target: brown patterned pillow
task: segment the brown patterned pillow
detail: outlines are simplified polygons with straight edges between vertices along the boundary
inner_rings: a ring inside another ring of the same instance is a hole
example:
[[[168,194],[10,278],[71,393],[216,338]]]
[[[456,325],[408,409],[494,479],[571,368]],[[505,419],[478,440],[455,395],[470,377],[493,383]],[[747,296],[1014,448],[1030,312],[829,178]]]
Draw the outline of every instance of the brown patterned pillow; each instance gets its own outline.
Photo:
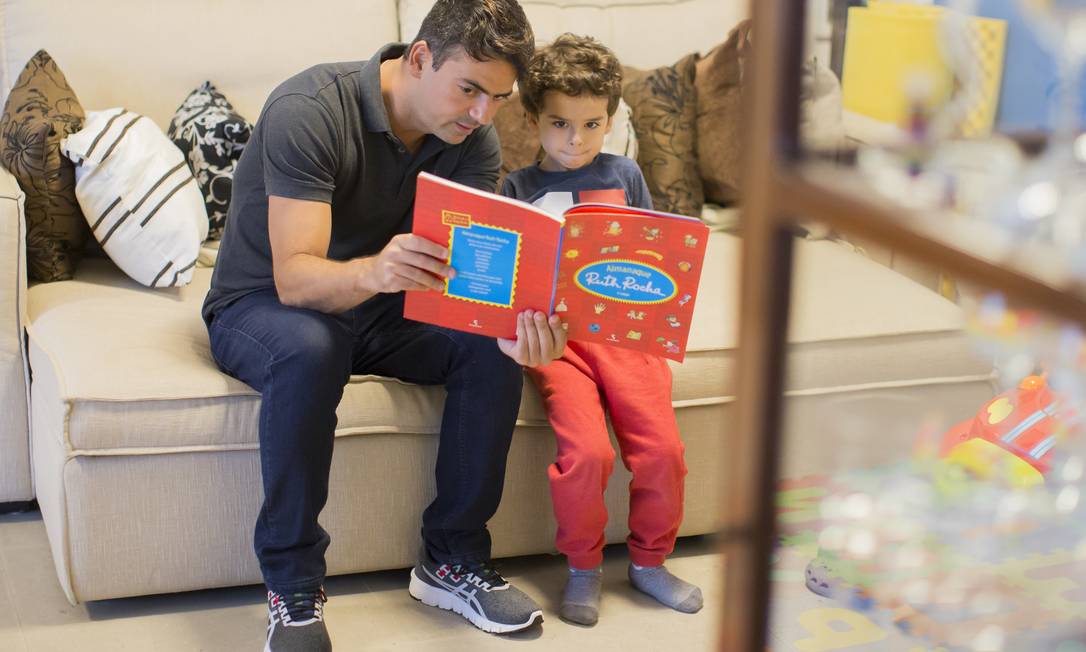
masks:
[[[706,200],[724,205],[738,201],[740,188],[742,77],[743,61],[749,49],[750,20],[745,20],[733,29],[724,43],[716,47],[696,65],[698,156],[699,172],[704,185]]]
[[[704,202],[704,194],[697,161],[695,66],[696,55],[690,54],[675,64],[650,71],[624,68],[623,98],[632,109],[632,120],[638,141],[637,160],[644,174],[656,209],[691,216],[699,216]]]
[[[16,80],[0,117],[0,164],[14,175],[26,196],[27,248],[29,278],[42,281],[58,281],[72,278],[79,255],[89,233],[89,228],[76,200],[73,164],[61,154],[60,141],[83,127],[84,111],[62,73],[47,52],[41,50],[32,57]]]
[[[502,160],[499,182],[499,189],[503,178],[511,172],[534,164],[541,159],[541,145],[537,127],[529,118],[519,98],[519,93],[514,93],[503,105],[495,115],[493,121],[501,142]]]

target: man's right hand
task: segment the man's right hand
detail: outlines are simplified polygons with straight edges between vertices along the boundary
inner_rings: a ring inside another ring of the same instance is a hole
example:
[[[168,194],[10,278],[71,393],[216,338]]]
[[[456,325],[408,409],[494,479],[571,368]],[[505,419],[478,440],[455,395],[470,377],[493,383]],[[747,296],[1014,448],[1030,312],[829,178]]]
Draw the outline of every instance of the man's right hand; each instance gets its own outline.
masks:
[[[445,278],[455,278],[455,270],[446,263],[450,254],[446,248],[422,237],[412,234],[401,234],[394,237],[379,254],[366,260],[366,266],[360,278],[360,285],[371,293],[393,293],[401,291],[444,290]]]
[[[277,292],[282,303],[337,314],[356,306],[377,294],[411,290],[443,289],[444,277],[454,277],[454,272],[446,263],[449,252],[442,246],[414,235],[406,234],[395,236],[377,255],[345,261],[334,261],[327,258],[331,236],[331,206],[322,202],[289,199],[271,195],[269,199],[269,237],[272,253],[274,278]]]

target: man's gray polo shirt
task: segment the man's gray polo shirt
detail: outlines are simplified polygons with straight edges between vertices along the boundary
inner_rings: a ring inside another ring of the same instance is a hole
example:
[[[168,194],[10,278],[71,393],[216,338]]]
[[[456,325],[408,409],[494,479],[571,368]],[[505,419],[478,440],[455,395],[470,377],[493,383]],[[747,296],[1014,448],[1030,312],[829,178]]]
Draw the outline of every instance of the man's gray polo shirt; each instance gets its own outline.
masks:
[[[492,125],[479,128],[460,145],[451,145],[429,134],[413,156],[392,133],[380,86],[380,62],[401,56],[407,46],[389,43],[368,61],[317,65],[289,79],[272,92],[237,167],[228,218],[203,315],[209,323],[215,311],[256,290],[274,287],[268,227],[268,195],[331,203],[332,228],[328,259],[341,260],[377,254],[395,234],[410,232],[417,174],[423,170],[487,191],[495,191],[500,163],[500,146]]]

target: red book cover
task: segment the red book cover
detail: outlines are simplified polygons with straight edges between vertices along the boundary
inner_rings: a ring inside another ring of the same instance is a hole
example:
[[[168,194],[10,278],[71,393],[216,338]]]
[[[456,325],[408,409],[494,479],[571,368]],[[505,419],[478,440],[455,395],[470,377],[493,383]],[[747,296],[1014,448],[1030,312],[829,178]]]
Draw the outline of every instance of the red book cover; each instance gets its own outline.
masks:
[[[413,223],[413,233],[447,247],[451,255],[450,265],[457,271],[456,279],[447,280],[445,293],[415,291],[406,293],[404,318],[494,337],[515,338],[515,315],[528,309],[551,312],[554,281],[563,220],[527,204],[467,187],[426,173],[419,173]]]
[[[709,229],[697,219],[631,207],[606,204],[577,204],[558,217],[528,204],[464,186],[420,172],[412,232],[450,248],[450,264],[458,276],[446,282],[445,292],[407,292],[404,318],[495,337],[515,338],[515,316],[528,308],[558,314],[566,324],[570,340],[608,344],[678,360],[683,360]]]

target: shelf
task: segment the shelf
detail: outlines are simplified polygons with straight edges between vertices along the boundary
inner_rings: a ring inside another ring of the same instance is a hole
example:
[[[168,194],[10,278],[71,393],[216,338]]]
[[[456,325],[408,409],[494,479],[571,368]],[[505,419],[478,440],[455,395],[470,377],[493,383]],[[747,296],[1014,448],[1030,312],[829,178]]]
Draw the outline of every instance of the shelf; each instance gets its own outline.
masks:
[[[721,610],[721,637],[718,649],[724,652],[765,652],[772,594],[771,553],[777,544],[775,498],[783,446],[781,435],[786,353],[795,251],[795,227],[806,220],[819,222],[844,235],[892,248],[896,253],[938,269],[964,283],[1000,290],[1015,308],[1033,308],[1086,325],[1086,286],[1071,273],[1073,262],[1062,248],[1022,242],[993,224],[951,214],[913,211],[879,194],[854,168],[825,162],[802,161],[801,98],[805,14],[800,3],[777,0],[750,1],[755,26],[749,59],[744,63],[743,246],[737,384],[736,427],[730,436],[725,476],[730,496],[727,517],[742,525],[725,541],[725,594]],[[895,138],[893,131],[852,117],[847,128],[854,140]],[[1029,135],[1018,142],[1028,152],[1038,151]]]
[[[809,162],[779,169],[771,181],[780,213],[774,217],[791,221],[818,221],[843,234],[883,243],[904,255],[942,270],[960,280],[987,287],[999,288],[1012,303],[1038,308],[1069,320],[1086,323],[1086,286],[1073,277],[1067,255],[1056,247],[1018,241],[1009,233],[983,221],[949,213],[932,213],[913,211],[879,195],[855,169],[822,162]]]

